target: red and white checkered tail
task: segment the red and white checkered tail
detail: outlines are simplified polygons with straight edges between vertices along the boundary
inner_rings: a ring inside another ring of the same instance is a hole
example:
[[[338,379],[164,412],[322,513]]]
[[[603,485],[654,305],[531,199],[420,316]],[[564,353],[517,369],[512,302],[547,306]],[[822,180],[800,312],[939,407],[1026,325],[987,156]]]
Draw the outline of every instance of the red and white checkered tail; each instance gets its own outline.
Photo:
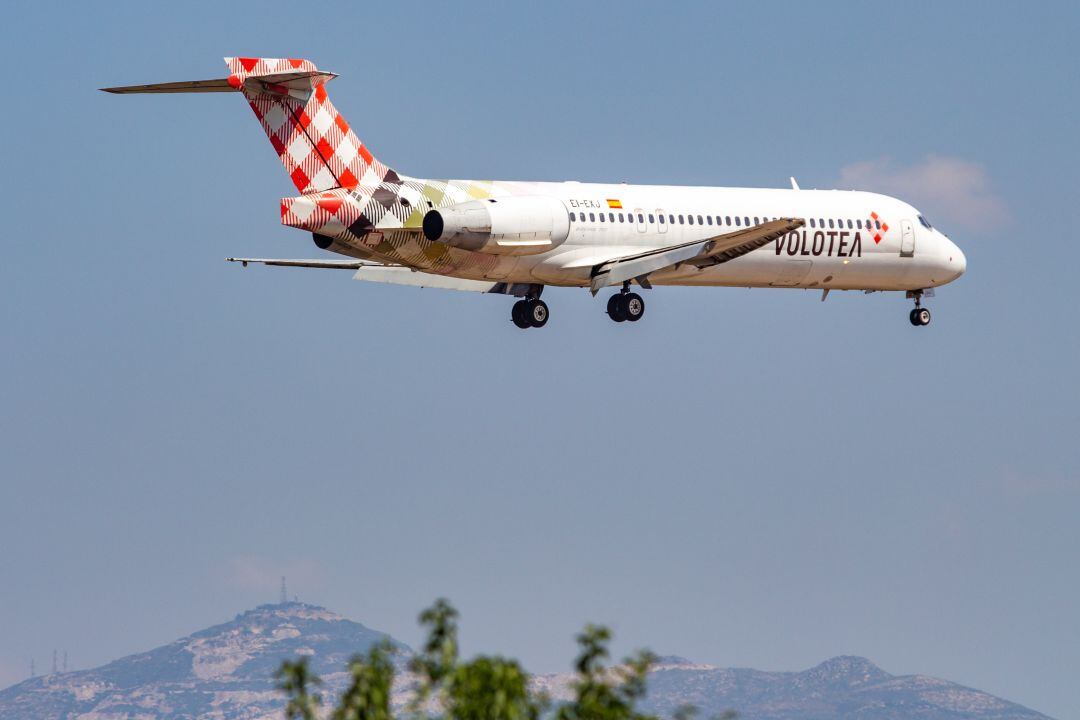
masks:
[[[397,183],[401,180],[394,171],[376,160],[360,141],[328,98],[325,83],[337,76],[332,73],[320,71],[310,61],[298,59],[246,58],[224,58],[231,72],[229,78],[104,88],[107,92],[119,94],[164,93],[243,92],[297,189],[304,194],[340,188],[350,189],[360,186],[373,189],[385,182]]]
[[[397,174],[373,157],[329,99],[324,85],[337,75],[319,70],[310,61],[298,59],[244,58],[224,58],[230,70],[228,84],[245,95],[284,166],[300,193],[320,192],[336,188],[375,187],[384,181],[399,182]]]

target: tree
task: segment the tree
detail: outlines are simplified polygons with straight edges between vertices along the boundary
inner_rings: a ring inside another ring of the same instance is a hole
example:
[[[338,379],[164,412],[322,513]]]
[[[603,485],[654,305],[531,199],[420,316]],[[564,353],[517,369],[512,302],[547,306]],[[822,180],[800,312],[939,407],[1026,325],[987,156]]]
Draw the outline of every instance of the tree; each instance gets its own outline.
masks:
[[[420,623],[427,628],[427,637],[421,651],[410,660],[409,669],[416,679],[416,687],[405,714],[416,719],[436,717],[446,720],[538,720],[552,705],[547,697],[529,692],[529,676],[515,659],[482,655],[464,662],[458,658],[457,611],[443,598],[420,614]],[[656,657],[643,650],[613,669],[604,664],[609,657],[610,629],[589,624],[577,638],[580,652],[575,662],[574,698],[554,709],[553,720],[658,720],[655,716],[639,713],[637,706],[647,693],[647,674]],[[387,642],[373,646],[365,655],[354,656],[348,666],[351,682],[329,714],[330,720],[396,720],[390,703],[396,669],[392,659],[395,649]],[[310,671],[307,658],[284,662],[277,675],[280,688],[288,698],[285,711],[288,720],[318,720],[322,698],[308,689],[322,684]],[[690,720],[696,713],[688,706],[677,711],[675,720]],[[719,720],[731,720],[737,716],[729,711]]]
[[[310,672],[308,665],[308,659],[305,657],[293,662],[284,662],[278,672],[276,677],[279,681],[278,688],[288,696],[288,701],[285,708],[286,716],[289,720],[299,718],[303,720],[315,720],[321,700],[321,696],[310,694],[308,689],[309,685],[317,686],[321,684],[321,680]]]

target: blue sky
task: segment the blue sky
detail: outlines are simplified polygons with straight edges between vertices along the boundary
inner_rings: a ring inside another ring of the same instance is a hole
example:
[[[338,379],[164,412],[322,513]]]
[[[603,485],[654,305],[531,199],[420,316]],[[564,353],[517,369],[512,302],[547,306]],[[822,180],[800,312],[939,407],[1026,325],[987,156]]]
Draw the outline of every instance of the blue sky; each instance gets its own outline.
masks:
[[[568,667],[574,633],[586,620],[613,624],[621,651],[642,645],[712,663],[797,670],[839,653],[865,654],[890,672],[935,674],[999,694],[1060,718],[1078,716],[1080,469],[1074,258],[1069,212],[1078,205],[1078,97],[1072,48],[1080,17],[1075,3],[757,4],[556,3],[386,6],[192,3],[81,5],[17,2],[0,32],[9,72],[4,161],[5,254],[0,269],[0,686],[16,681],[60,647],[82,668],[171,640],[275,597],[282,573],[298,595],[415,643],[417,610],[446,594],[463,610],[465,650],[513,653],[538,672]],[[246,105],[234,96],[112,97],[98,86],[224,76],[223,55],[305,56],[342,75],[330,88],[335,103],[378,157],[416,176],[784,186],[791,174],[805,187],[855,186],[894,193],[918,205],[966,251],[969,273],[930,302],[935,324],[915,331],[902,297],[737,289],[660,289],[648,295],[649,317],[632,327],[608,322],[601,302],[576,289],[546,292],[554,317],[542,332],[513,329],[506,298],[365,285],[329,271],[241,268],[221,262],[226,255],[315,257],[309,237],[278,225],[277,200],[293,190]]]

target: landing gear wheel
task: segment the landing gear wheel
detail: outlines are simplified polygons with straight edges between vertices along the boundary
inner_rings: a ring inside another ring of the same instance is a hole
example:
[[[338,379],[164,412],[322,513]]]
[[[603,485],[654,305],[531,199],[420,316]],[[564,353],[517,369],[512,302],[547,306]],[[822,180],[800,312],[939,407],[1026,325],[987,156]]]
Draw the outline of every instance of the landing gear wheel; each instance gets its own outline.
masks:
[[[621,303],[626,320],[633,322],[640,320],[643,316],[645,309],[645,304],[642,298],[636,293],[629,293],[621,296]]]
[[[609,299],[607,305],[607,313],[612,320],[616,322],[622,322],[627,320],[626,308],[623,302],[623,294],[614,294]]]
[[[512,306],[512,322],[519,328],[526,329],[532,326],[528,313],[528,301],[524,300],[519,300]]]
[[[916,307],[910,312],[909,317],[911,324],[916,327],[928,325],[931,321],[931,315],[928,309],[920,307]]]
[[[540,328],[547,324],[549,317],[549,309],[545,302],[539,299],[527,300],[527,316],[530,326],[536,328]]]

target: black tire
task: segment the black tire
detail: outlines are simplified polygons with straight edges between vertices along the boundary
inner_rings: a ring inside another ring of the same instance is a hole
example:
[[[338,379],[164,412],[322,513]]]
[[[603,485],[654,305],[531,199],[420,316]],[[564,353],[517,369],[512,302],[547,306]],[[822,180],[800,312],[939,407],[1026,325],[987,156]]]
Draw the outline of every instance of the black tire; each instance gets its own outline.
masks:
[[[918,311],[918,308],[913,308],[909,314],[909,319],[912,325],[917,327],[921,325],[920,321],[917,315]]]
[[[538,299],[527,301],[527,316],[531,326],[535,328],[540,328],[547,324],[549,317],[549,309],[545,302]]]
[[[526,329],[532,326],[528,314],[528,302],[524,300],[519,300],[513,305],[512,312],[512,319],[514,324],[519,328]]]
[[[920,326],[926,326],[930,324],[931,320],[931,315],[930,311],[926,308],[921,308],[916,311],[916,317]]]
[[[623,295],[619,293],[610,296],[607,305],[607,313],[612,320],[616,322],[622,322],[627,319],[625,306],[623,302]]]
[[[633,322],[640,320],[643,316],[645,309],[645,304],[641,296],[635,293],[630,293],[623,296],[622,303],[626,320]]]

